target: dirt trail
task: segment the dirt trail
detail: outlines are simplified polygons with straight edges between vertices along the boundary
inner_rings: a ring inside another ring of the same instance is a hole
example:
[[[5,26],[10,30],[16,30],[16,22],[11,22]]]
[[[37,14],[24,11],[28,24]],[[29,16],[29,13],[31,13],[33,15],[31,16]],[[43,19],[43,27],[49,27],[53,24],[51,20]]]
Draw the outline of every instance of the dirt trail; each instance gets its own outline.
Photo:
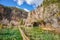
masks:
[[[60,34],[60,28],[54,28],[46,27],[42,27],[43,30],[53,31]]]
[[[30,40],[25,34],[23,31],[20,27],[21,26],[18,26],[19,30],[20,31],[23,38],[23,40]]]
[[[43,30],[54,31],[56,29],[47,27],[42,27]]]

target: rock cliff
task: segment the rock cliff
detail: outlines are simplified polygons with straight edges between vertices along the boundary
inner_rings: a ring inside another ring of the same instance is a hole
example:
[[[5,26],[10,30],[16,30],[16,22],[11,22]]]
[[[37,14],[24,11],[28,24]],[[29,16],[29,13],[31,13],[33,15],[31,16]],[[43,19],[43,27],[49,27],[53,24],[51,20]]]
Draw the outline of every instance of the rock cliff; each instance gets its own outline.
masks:
[[[21,20],[22,19],[26,19],[28,15],[28,12],[24,11],[26,10],[19,9],[15,7],[7,7],[0,4],[0,23],[5,24],[3,25],[7,24],[5,25],[9,24],[13,19],[15,21],[14,24],[17,20],[17,22]]]
[[[60,27],[60,1],[58,0],[44,0],[42,4],[42,6],[40,6],[35,10],[29,13],[28,12],[28,17],[25,24],[28,25],[33,25],[34,23],[35,22],[40,24],[40,25],[44,24],[42,25],[53,27]]]

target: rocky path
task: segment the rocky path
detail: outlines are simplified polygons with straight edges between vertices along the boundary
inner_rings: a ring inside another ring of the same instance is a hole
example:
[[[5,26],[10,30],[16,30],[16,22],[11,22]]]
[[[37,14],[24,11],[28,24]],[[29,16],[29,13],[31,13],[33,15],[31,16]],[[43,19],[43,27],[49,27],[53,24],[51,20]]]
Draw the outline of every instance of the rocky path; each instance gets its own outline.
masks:
[[[54,31],[55,33],[59,33],[60,35],[60,28],[54,28],[46,27],[42,27],[43,30]]]
[[[23,38],[23,40],[30,40],[25,34],[23,31],[20,27],[21,26],[18,26],[19,30],[20,31]]]

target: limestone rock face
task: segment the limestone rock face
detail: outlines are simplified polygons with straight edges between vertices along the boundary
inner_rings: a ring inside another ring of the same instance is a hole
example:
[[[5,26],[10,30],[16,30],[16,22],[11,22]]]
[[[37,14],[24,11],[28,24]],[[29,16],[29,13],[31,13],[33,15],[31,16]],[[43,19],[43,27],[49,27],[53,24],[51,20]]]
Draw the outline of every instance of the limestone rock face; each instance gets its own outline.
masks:
[[[25,25],[29,24],[27,25],[34,25],[31,23],[36,22],[40,22],[42,25],[42,23],[46,25],[47,26],[48,25],[52,27],[60,27],[60,9],[58,4],[60,4],[60,3],[59,3],[55,1],[57,3],[52,3],[46,6],[43,5],[38,7],[37,9],[29,13],[28,14],[28,18],[26,20]],[[47,2],[48,4],[48,1]]]
[[[59,23],[60,21],[57,20],[60,20],[60,16],[57,15],[60,15],[60,10],[57,4],[51,4],[45,8],[44,13],[44,20],[46,23],[50,23],[53,27],[59,27],[60,26]]]
[[[27,25],[34,25],[31,23],[36,22],[39,20],[43,20],[43,16],[44,18],[43,13],[43,7],[38,7],[37,9],[29,13],[28,12],[28,16],[26,20],[25,25],[29,26]]]
[[[45,8],[43,9],[45,9],[44,12],[44,18],[48,18],[53,16],[58,13],[59,13],[59,9],[57,5],[58,4],[51,4]]]

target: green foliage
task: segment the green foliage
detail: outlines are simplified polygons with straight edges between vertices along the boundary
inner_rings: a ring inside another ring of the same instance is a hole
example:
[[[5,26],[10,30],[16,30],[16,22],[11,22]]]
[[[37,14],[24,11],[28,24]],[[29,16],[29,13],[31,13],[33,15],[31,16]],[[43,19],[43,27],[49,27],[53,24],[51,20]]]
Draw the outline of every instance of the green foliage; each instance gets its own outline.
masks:
[[[43,23],[45,21],[43,20],[37,20],[37,22]]]
[[[0,40],[23,40],[21,35],[18,29],[16,28],[9,29],[11,28],[8,28],[4,29],[0,29]]]
[[[25,28],[25,32],[27,36],[29,36],[31,40],[60,40],[60,34],[57,34],[52,31],[46,31],[41,29],[37,27],[33,27],[35,28]]]
[[[43,6],[45,6],[45,7],[49,5],[50,4],[59,3],[60,5],[60,0],[44,0],[43,2]]]
[[[20,19],[20,25],[24,25],[24,23],[23,19]]]
[[[3,25],[1,23],[0,25],[0,29],[2,29]]]

